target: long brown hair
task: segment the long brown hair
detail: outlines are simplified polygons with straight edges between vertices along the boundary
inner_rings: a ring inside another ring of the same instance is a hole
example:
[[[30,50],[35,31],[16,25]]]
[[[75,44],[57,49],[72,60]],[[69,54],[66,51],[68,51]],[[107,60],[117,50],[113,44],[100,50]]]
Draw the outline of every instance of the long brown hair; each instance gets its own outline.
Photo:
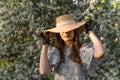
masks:
[[[82,64],[82,63],[79,53],[80,53],[79,50],[81,46],[79,39],[79,35],[77,31],[75,29],[74,31],[74,37],[72,41],[72,48],[71,55],[70,56],[73,61],[77,63]],[[61,38],[59,34],[55,35],[57,36],[55,43],[55,47],[59,49],[60,53],[60,58],[62,63],[65,59],[64,51],[65,47],[65,44],[63,40]]]

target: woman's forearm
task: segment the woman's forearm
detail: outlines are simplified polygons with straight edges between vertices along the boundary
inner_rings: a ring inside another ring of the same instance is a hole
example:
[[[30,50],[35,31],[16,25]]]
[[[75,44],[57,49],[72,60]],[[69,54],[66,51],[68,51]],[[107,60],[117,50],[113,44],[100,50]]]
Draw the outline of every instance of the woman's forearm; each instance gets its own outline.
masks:
[[[94,48],[94,58],[99,59],[97,58],[101,58],[104,54],[104,50],[103,46],[101,42],[94,33],[95,32],[89,31],[89,36],[92,42],[93,42]]]
[[[40,57],[39,70],[41,75],[42,75],[46,74],[50,72],[50,67],[48,63],[47,51],[48,49],[48,44],[46,44],[42,46],[42,48]]]

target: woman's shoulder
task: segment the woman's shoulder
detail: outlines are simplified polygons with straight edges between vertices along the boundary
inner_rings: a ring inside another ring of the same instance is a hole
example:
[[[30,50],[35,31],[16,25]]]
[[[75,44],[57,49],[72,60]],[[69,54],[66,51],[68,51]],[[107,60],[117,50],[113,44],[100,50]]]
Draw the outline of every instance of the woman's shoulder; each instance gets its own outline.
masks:
[[[90,48],[91,47],[92,49],[93,45],[92,43],[85,43],[81,45],[80,50],[85,50],[86,48]]]
[[[51,53],[59,53],[59,51],[55,46],[49,45],[48,48],[48,52]]]
[[[81,45],[80,49],[84,49],[87,45],[87,43],[85,43]]]
[[[58,49],[56,47],[52,45],[48,45],[48,49]]]
[[[88,56],[86,55],[90,54],[93,54],[94,50],[93,45],[92,43],[86,43],[82,45],[79,50],[81,56],[84,55]]]
[[[90,44],[87,43],[85,44],[83,44],[80,49],[80,54],[79,54],[83,63],[84,67],[85,65],[87,69],[89,68],[92,60],[94,51],[92,45],[93,44],[88,43]]]

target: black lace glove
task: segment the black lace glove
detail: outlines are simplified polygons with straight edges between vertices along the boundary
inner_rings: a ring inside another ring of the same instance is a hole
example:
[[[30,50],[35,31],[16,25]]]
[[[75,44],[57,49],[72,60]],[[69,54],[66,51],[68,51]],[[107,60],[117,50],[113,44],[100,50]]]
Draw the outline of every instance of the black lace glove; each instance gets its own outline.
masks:
[[[88,31],[92,31],[94,26],[94,22],[95,23],[92,19],[89,19],[85,24],[86,32],[88,35]]]
[[[40,38],[43,44],[49,44],[49,37],[50,36],[45,36],[43,32],[40,33]],[[46,34],[48,35],[50,33]]]

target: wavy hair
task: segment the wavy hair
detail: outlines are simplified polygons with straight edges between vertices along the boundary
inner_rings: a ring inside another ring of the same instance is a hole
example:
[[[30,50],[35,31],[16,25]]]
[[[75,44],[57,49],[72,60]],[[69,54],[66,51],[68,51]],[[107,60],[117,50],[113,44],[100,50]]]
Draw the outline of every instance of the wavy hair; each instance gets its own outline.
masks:
[[[74,32],[74,36],[72,42],[72,50],[70,56],[71,60],[72,60],[77,63],[82,64],[82,61],[79,54],[80,54],[79,50],[82,44],[80,43],[79,39],[79,35],[77,31],[75,29]],[[65,44],[61,37],[60,38],[60,34],[58,32],[56,36],[57,36],[55,43],[55,47],[59,49],[60,52],[60,56],[61,62],[64,62],[65,58],[64,52],[65,48]]]

